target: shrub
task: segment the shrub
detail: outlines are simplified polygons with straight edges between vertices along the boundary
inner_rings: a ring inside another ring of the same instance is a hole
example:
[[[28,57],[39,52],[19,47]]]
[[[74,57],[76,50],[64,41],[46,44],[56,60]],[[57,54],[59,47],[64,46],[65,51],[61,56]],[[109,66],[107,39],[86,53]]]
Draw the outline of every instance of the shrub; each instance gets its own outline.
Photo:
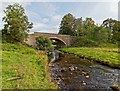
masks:
[[[37,49],[42,50],[47,50],[45,49],[49,50],[52,49],[52,43],[50,39],[46,37],[42,36],[40,36],[36,38]]]
[[[75,45],[79,46],[84,47],[82,46],[87,47],[93,47],[100,46],[97,44],[99,43],[95,41],[86,37],[79,37],[78,39],[77,37],[77,42],[73,45],[77,46]]]

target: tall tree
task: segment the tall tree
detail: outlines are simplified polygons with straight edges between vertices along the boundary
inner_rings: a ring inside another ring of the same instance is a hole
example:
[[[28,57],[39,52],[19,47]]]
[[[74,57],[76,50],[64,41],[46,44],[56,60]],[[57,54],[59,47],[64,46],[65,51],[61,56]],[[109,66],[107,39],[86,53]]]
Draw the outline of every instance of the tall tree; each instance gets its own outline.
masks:
[[[84,22],[84,25],[87,30],[87,31],[91,31],[95,25],[95,21],[91,18],[88,18],[88,16]]]
[[[80,18],[78,18],[74,20],[73,29],[73,30],[76,34],[76,36],[79,36],[83,34],[83,24],[82,17]]]
[[[102,26],[110,29],[108,34],[109,38],[109,42],[113,41],[112,40],[112,36],[113,26],[114,24],[112,19],[110,18],[111,19],[107,18],[109,19],[104,20],[102,24]]]
[[[3,30],[2,28],[2,33],[3,39],[4,39],[10,42],[24,42],[24,39],[27,38],[29,30],[30,29],[31,29],[33,24],[28,21],[28,17],[25,15],[25,11],[23,7],[20,5],[16,3],[12,5],[8,5],[4,11],[5,15],[3,18],[4,23],[5,21],[4,28]]]
[[[84,24],[84,31],[85,29],[84,33],[86,36],[91,37],[91,36],[92,29],[93,31],[95,26],[95,22],[92,18],[88,18],[88,16],[84,22],[83,20]]]
[[[72,14],[69,13],[63,17],[60,25],[60,29],[59,34],[73,35],[75,35],[75,33],[72,28],[73,28],[74,19],[75,19]]]
[[[105,20],[104,19],[102,26],[110,29],[108,34],[109,36],[109,42],[113,42],[116,43],[118,41],[116,40],[120,40],[119,39],[120,25],[120,21],[114,20],[111,18],[109,20],[109,18]]]

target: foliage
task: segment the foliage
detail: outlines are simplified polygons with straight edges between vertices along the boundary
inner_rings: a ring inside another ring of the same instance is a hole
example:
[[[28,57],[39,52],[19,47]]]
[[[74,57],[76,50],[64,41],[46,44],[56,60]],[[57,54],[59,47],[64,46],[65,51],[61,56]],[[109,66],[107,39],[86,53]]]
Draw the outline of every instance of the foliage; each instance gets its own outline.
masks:
[[[60,29],[59,34],[73,35],[75,35],[73,30],[72,29],[74,18],[72,14],[69,13],[63,17],[60,25]]]
[[[0,30],[0,44],[2,41],[2,30]]]
[[[74,31],[76,36],[84,35],[83,34],[83,25],[82,16],[81,18],[75,19],[74,18],[73,31]]]
[[[101,63],[103,63],[112,67],[119,67],[120,69],[120,60],[118,59],[119,51],[118,53],[118,48],[97,48],[91,47],[93,48],[81,47],[74,47],[76,48],[72,47],[74,48],[65,48],[59,49],[65,52],[72,53],[83,57],[90,58],[94,60],[99,61]]]
[[[46,56],[44,51],[39,51],[32,48],[24,45],[12,44],[8,43],[4,43],[3,45],[2,43],[3,48],[2,55],[2,89],[55,89],[56,87],[51,83],[47,77],[46,70],[46,64],[48,61],[48,60],[47,56]],[[11,80],[7,80],[15,77],[19,77],[22,79]]]
[[[91,18],[88,18],[88,16],[84,22],[83,20],[84,28],[85,32],[84,30],[85,34],[85,36],[90,37],[91,37],[91,33],[94,29],[95,25],[95,21]]]
[[[109,18],[103,21],[103,22],[100,26],[96,25],[95,26],[95,21],[91,18],[87,17],[84,21],[82,18],[81,16],[81,18],[77,18],[73,17],[73,15],[69,13],[70,14],[65,15],[62,20],[61,22],[60,29],[59,33],[62,34],[67,34],[72,36],[76,36],[75,37],[78,41],[77,40],[77,45],[82,46],[97,46],[97,44],[108,43],[112,43],[117,44],[120,39],[120,21],[114,20],[110,18],[109,20]],[[76,46],[76,43],[75,44]]]
[[[92,46],[96,47],[94,46],[99,46],[97,41],[92,40],[86,37],[81,37],[77,36],[79,37],[74,37],[77,39],[73,46],[79,47],[77,46],[86,47],[94,47]]]
[[[112,38],[115,43],[119,41],[120,41],[120,21],[115,21],[115,23],[113,27],[113,37]]]
[[[25,42],[23,41],[27,38],[28,34],[30,28],[31,29],[33,24],[28,21],[28,18],[25,14],[24,8],[20,5],[16,3],[12,5],[8,5],[4,11],[5,15],[3,18],[4,23],[5,21],[4,28],[3,30],[2,28],[2,34],[3,40],[5,40],[9,42]]]
[[[50,39],[46,37],[42,36],[40,36],[36,38],[36,41],[37,49],[41,49],[44,50],[49,49],[49,51],[52,47],[52,43]]]
[[[110,29],[106,28],[99,26],[101,27],[96,26],[92,32],[91,35],[91,39],[92,39],[99,42],[99,43],[103,42],[101,43],[105,42],[104,43],[108,42],[109,38],[108,34],[109,34]]]
[[[120,21],[114,20],[111,18],[109,20],[109,18],[105,20],[104,19],[102,26],[108,28],[109,30],[109,35],[108,33],[109,37],[109,42],[116,43],[120,40],[120,36],[119,38],[120,32],[119,34],[120,30]]]

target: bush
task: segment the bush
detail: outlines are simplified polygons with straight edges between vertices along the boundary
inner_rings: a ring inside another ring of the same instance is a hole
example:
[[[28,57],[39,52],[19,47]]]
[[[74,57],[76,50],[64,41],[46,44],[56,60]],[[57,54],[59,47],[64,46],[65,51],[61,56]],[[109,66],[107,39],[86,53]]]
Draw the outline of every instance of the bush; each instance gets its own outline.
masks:
[[[81,40],[80,45],[80,46],[93,47],[98,46],[97,42],[89,39],[84,39],[86,40]]]
[[[40,36],[36,38],[37,49],[42,50],[47,50],[45,49],[49,50],[52,49],[52,43],[50,39],[46,37],[42,36]]]
[[[93,47],[100,46],[97,44],[99,43],[95,41],[86,37],[79,37],[78,39],[77,37],[77,42],[73,45],[77,46],[75,45],[79,46],[84,47],[82,46],[87,47]]]

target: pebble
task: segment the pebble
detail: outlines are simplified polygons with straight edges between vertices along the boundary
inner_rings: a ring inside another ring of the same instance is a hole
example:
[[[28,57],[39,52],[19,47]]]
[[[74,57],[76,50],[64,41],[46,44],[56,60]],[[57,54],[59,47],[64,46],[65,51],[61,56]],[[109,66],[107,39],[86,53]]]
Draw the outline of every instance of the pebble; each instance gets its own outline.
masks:
[[[73,67],[69,67],[70,72],[71,71],[75,71],[75,68]]]
[[[84,72],[82,72],[85,76],[87,73],[83,71]]]
[[[76,71],[78,68],[79,67],[75,67]]]
[[[87,78],[89,78],[89,75],[86,75],[88,76],[84,76]]]
[[[83,83],[83,85],[86,85],[86,83]]]
[[[54,67],[54,65],[50,64],[49,63],[49,67]]]
[[[113,85],[109,88],[112,88],[113,91],[120,91],[120,87],[117,85]]]
[[[83,80],[83,85],[87,85],[86,84]]]

